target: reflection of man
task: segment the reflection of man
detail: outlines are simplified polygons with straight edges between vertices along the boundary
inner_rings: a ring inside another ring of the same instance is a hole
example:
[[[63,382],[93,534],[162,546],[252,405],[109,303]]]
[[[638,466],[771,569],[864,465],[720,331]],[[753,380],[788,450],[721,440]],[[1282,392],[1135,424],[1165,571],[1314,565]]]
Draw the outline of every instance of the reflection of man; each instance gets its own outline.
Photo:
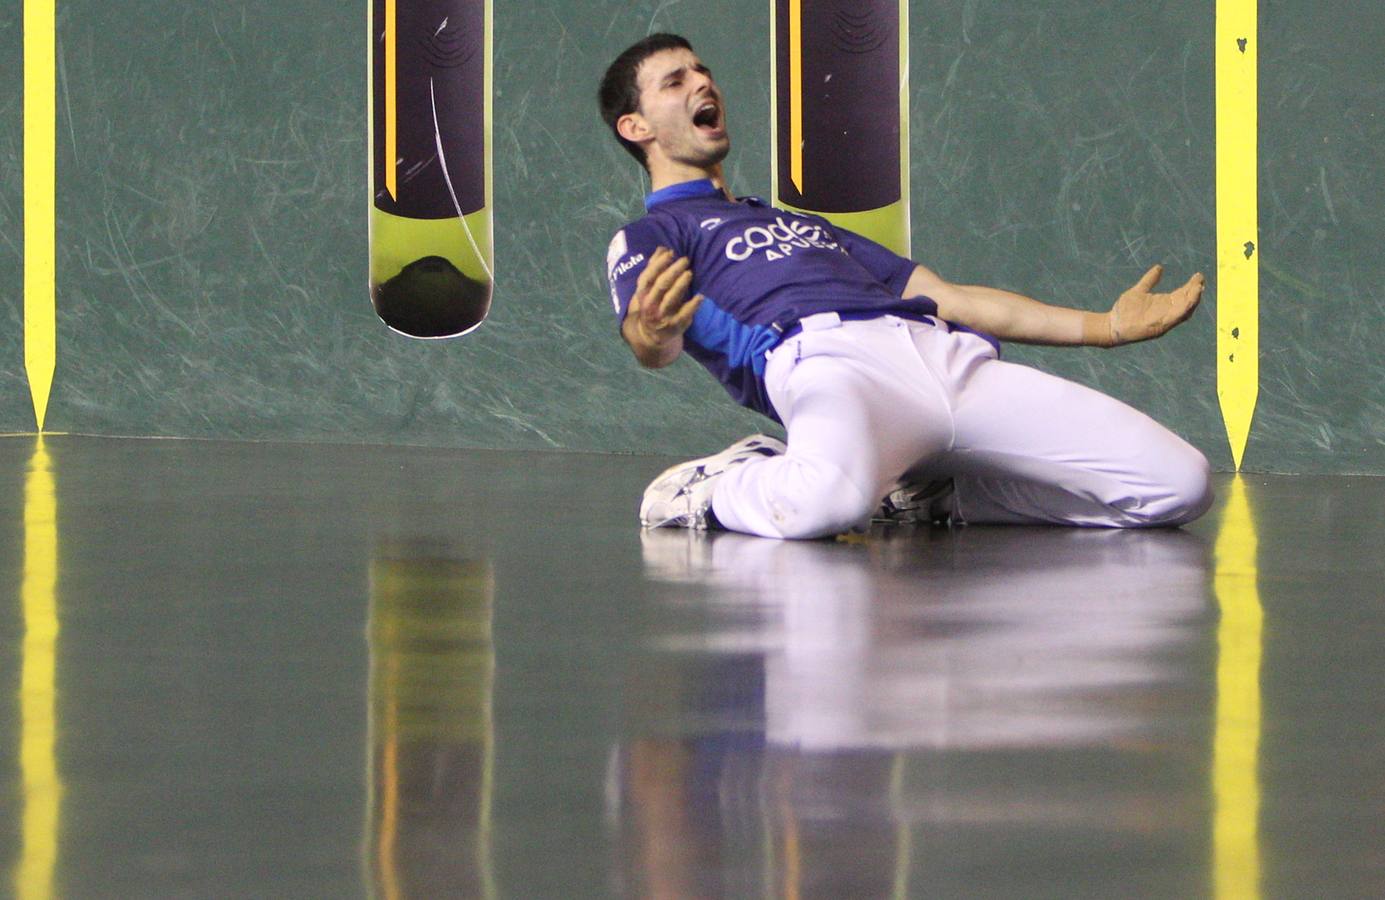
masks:
[[[650,896],[750,896],[782,883],[784,896],[871,897],[948,895],[964,882],[981,894],[1101,894],[1095,882],[1073,888],[1071,870],[1050,865],[1054,828],[1116,836],[1112,843],[1169,852],[1207,807],[1205,783],[1182,777],[1190,753],[1211,752],[1205,729],[1208,698],[1198,689],[1214,640],[1207,589],[1209,549],[1197,536],[1177,531],[1140,532],[1005,529],[948,540],[948,565],[920,557],[918,540],[897,532],[864,548],[835,543],[763,541],[732,534],[698,535],[663,529],[642,534],[645,575],[667,586],[666,604],[707,612],[698,632],[655,633],[631,674],[630,735],[613,758],[611,802],[628,893]],[[960,832],[980,839],[958,860],[924,853],[919,866],[909,848],[950,846]],[[1037,879],[1021,888],[1006,879],[1015,870]]]
[[[773,209],[755,198],[732,198],[720,166],[730,147],[723,99],[709,72],[681,37],[655,34],[631,47],[609,67],[601,87],[602,113],[618,140],[651,174],[645,216],[616,233],[608,255],[608,272],[622,335],[642,366],[662,368],[685,351],[712,372],[738,402],[784,422],[788,442],[756,435],[717,455],[671,468],[647,489],[641,513],[645,526],[721,527],[762,536],[811,539],[862,524],[901,477],[947,486],[926,500],[925,516],[972,522],[1049,523],[1122,527],[1184,524],[1210,505],[1207,462],[1197,450],[1146,416],[1100,393],[1026,367],[1000,362],[988,335],[1026,343],[1109,346],[1157,337],[1192,314],[1204,286],[1200,273],[1171,294],[1152,293],[1162,271],[1156,265],[1105,314],[1054,307],[1006,291],[949,283],[928,269],[815,216]]]
[[[720,598],[753,598],[759,625],[720,635],[722,646],[756,647],[763,656],[764,726],[768,744],[826,751],[864,747],[969,749],[1096,744],[1149,731],[1151,724],[1207,630],[1209,561],[1205,541],[1187,532],[1033,531],[1005,529],[959,537],[950,545],[951,566],[919,558],[919,545],[912,539],[873,542],[870,557],[840,544],[763,542],[736,535],[697,536],[661,530],[642,535],[646,573],[659,581],[708,584]]]

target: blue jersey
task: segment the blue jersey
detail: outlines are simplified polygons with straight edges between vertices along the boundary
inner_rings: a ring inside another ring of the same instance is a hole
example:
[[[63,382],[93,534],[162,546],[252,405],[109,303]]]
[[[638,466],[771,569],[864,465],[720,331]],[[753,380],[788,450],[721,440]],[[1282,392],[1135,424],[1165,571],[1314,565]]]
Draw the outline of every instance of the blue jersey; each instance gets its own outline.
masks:
[[[684,339],[684,350],[712,373],[737,402],[778,420],[763,383],[765,356],[799,320],[815,313],[834,312],[859,318],[891,314],[915,320],[937,314],[935,303],[925,298],[901,299],[902,292],[916,264],[871,241],[834,225],[821,217],[778,209],[755,197],[731,201],[708,179],[676,184],[651,193],[645,200],[647,214],[618,232],[611,243],[606,264],[617,317],[623,323],[641,271],[660,245],[690,259],[693,281],[689,292],[705,296]]]

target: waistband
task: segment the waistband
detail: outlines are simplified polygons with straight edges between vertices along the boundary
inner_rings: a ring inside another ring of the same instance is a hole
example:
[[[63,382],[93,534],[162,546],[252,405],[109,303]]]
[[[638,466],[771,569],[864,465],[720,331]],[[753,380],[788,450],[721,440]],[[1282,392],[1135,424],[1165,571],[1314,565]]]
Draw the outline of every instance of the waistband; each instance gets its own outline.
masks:
[[[840,311],[814,314],[803,318],[783,329],[780,341],[787,340],[805,331],[824,330],[836,327],[846,321],[865,321],[889,317],[928,324],[935,324],[935,320],[932,316],[922,313],[915,314],[907,311]]]

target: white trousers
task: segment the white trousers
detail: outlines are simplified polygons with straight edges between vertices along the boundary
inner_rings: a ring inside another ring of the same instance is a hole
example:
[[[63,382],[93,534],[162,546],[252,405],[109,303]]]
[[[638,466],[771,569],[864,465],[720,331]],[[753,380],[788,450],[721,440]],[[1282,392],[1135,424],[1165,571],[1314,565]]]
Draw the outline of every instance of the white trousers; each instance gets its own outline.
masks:
[[[787,429],[787,454],[734,466],[721,477],[713,492],[713,511],[721,524],[732,531],[777,538],[819,538],[863,526],[898,479],[953,478],[952,517],[964,523],[1039,523],[1108,527],[1174,526],[1196,519],[1212,504],[1208,462],[1198,450],[1144,414],[1104,394],[1034,369],[998,360],[992,345],[974,334],[950,331],[946,324],[913,322],[893,317],[843,322],[832,312],[805,318],[802,331],[770,352],[765,375],[768,392]]]

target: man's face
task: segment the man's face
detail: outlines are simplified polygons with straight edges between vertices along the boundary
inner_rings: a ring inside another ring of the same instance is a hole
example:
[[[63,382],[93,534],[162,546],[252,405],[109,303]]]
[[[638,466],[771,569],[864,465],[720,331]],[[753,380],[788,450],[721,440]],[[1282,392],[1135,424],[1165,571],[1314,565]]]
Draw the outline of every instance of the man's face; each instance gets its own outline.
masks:
[[[703,168],[720,163],[729,152],[730,142],[726,127],[723,99],[712,78],[710,70],[688,49],[676,48],[655,53],[642,63],[637,76],[640,93],[639,112],[653,137],[653,142],[644,145],[650,157],[660,153],[668,161]]]

